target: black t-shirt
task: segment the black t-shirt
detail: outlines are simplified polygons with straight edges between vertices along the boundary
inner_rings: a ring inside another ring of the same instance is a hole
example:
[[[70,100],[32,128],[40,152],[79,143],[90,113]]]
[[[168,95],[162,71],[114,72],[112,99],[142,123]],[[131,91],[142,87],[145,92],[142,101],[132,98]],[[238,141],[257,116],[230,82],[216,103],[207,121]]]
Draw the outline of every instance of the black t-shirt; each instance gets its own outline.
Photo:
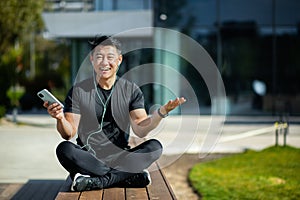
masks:
[[[144,97],[139,87],[135,84],[127,80],[120,78],[118,78],[112,90],[104,90],[97,84],[97,90],[95,90],[95,83],[93,78],[89,78],[73,86],[68,93],[65,102],[64,112],[72,112],[81,116],[78,129],[78,134],[77,143],[82,146],[86,145],[87,143],[94,145],[93,148],[97,149],[102,151],[104,157],[106,153],[102,150],[110,145],[110,151],[113,151],[110,143],[112,143],[116,146],[122,149],[128,148],[128,140],[130,128],[130,119],[129,112],[136,109],[144,108]],[[101,134],[94,134],[95,130],[99,130],[104,110],[103,102],[106,106],[106,109]]]

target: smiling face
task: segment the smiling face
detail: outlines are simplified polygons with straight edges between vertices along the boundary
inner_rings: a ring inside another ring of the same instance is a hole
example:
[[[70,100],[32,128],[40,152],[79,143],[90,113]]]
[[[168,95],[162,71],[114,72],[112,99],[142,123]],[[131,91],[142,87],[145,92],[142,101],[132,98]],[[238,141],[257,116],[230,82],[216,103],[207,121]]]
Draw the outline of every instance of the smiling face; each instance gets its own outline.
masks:
[[[113,46],[109,45],[97,45],[93,51],[90,56],[90,60],[92,64],[97,75],[97,80],[99,81],[103,81],[111,79],[115,79],[117,71],[119,66],[122,61],[122,55],[119,54],[117,49]]]

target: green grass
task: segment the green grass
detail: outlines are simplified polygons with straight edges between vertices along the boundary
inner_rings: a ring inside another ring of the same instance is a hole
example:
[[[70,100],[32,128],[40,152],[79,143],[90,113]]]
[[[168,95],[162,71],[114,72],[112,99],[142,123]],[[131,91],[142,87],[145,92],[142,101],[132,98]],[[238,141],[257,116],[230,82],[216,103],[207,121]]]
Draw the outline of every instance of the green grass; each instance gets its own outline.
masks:
[[[288,147],[271,147],[258,152],[254,151],[248,151],[244,153],[226,157],[210,162],[196,164],[191,170],[189,174],[189,180],[193,187],[204,200],[229,200],[240,199],[244,200],[248,199],[263,200],[285,200],[300,199],[300,149],[287,146]]]

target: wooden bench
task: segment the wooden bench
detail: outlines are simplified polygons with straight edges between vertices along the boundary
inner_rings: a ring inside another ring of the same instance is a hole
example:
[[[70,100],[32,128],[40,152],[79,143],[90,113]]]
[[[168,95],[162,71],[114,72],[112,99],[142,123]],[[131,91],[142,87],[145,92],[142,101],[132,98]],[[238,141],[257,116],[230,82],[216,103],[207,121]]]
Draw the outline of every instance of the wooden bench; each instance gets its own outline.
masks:
[[[55,200],[90,200],[94,199],[101,200],[137,200],[135,199],[143,200],[147,199],[160,200],[173,200],[177,199],[163,172],[160,168],[157,162],[154,162],[149,168],[150,173],[152,181],[152,184],[144,188],[111,188],[99,190],[78,192],[70,192],[70,189],[72,182],[69,176],[65,183],[62,187]]]

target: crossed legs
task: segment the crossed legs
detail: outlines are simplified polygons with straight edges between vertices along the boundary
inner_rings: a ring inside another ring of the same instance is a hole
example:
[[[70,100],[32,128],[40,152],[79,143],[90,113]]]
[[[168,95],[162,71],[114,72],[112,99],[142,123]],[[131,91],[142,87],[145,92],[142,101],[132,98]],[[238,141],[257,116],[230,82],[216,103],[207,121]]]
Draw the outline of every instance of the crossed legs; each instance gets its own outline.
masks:
[[[109,181],[108,186],[115,184],[126,179],[131,176],[135,173],[139,173],[146,169],[161,156],[162,152],[162,146],[158,140],[151,139],[127,151],[124,151],[115,158],[113,162],[107,164],[102,161],[87,151],[83,150],[80,146],[68,141],[65,141],[59,144],[56,150],[57,157],[62,166],[70,173],[72,180],[76,173],[84,174],[93,177],[101,177],[109,174]]]

